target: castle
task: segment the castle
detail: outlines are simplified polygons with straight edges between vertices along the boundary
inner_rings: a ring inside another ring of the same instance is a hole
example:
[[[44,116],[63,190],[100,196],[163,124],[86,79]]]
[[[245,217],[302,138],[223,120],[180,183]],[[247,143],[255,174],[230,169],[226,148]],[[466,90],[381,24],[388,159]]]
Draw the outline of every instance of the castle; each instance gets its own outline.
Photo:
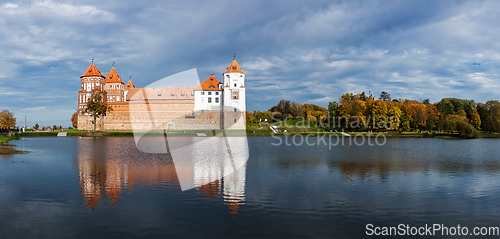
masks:
[[[96,125],[98,130],[158,130],[162,129],[181,130],[224,129],[246,129],[246,122],[245,75],[234,58],[222,76],[222,83],[212,74],[202,83],[197,82],[196,87],[169,87],[137,88],[130,79],[126,86],[113,66],[106,78],[92,62],[81,78],[81,88],[78,93],[78,130],[92,130],[94,126],[92,122],[92,116],[80,113],[85,107],[94,90],[103,91],[103,98],[112,109],[108,114],[97,119]]]

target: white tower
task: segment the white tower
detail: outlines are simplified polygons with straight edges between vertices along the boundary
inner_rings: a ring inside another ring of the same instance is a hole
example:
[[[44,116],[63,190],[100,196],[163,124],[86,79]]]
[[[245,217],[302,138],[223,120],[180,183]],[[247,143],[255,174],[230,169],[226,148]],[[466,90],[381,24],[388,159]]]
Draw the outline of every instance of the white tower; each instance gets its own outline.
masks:
[[[224,96],[224,101],[223,103],[225,111],[232,111],[230,112],[226,112],[224,118],[225,128],[240,129],[246,129],[246,106],[245,83],[245,73],[243,72],[235,59],[234,58],[230,65],[227,69],[223,74]]]
[[[230,107],[235,108],[239,112],[246,112],[245,87],[245,73],[243,72],[235,59],[234,58],[230,65],[227,69],[223,74],[224,80],[223,78],[224,86],[224,107]]]

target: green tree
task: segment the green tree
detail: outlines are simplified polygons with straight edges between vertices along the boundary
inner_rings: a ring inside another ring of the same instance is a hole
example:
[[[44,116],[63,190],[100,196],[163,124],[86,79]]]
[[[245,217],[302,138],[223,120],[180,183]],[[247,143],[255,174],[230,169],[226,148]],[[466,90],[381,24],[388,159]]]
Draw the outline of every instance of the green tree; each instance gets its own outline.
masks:
[[[456,131],[461,135],[468,138],[477,138],[479,137],[479,133],[477,131],[472,125],[467,122],[465,118],[458,115],[448,115],[446,118],[444,125],[445,129],[446,130],[453,134],[454,131]]]
[[[94,125],[94,133],[96,130],[97,118],[104,116],[109,112],[112,111],[112,108],[108,106],[103,97],[103,93],[101,91],[95,90],[93,90],[91,96],[88,100],[85,107],[84,108],[81,112],[82,114],[86,114],[90,115],[93,119],[92,122]]]
[[[8,129],[11,128],[15,127],[16,123],[16,119],[14,116],[14,114],[7,110],[2,110],[4,111],[0,112],[0,128]]]
[[[454,109],[453,105],[449,102],[438,102],[440,103],[436,104],[437,109],[445,116],[449,115],[450,114],[454,114]]]
[[[380,95],[379,99],[385,102],[390,101],[390,94],[384,91],[382,91]]]
[[[52,130],[57,130],[57,126],[55,125],[53,125]]]
[[[331,101],[328,106],[328,110],[329,116],[328,114],[329,120],[329,126],[331,127],[335,127],[335,119],[339,105],[336,101]]]
[[[37,122],[33,128],[36,130],[40,129],[39,128],[39,124]]]

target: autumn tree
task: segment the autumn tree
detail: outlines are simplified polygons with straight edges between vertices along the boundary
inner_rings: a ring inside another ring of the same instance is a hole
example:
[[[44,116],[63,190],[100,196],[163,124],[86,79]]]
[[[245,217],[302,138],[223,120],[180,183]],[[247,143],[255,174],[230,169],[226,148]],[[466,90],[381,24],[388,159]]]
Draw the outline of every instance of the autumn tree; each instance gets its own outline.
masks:
[[[500,102],[496,100],[489,100],[491,101],[487,101],[485,104],[479,103],[477,105],[477,110],[480,117],[481,125],[482,130],[493,132],[500,131]]]
[[[290,100],[287,100],[281,99],[276,106],[271,107],[268,111],[272,112],[276,112],[275,116],[277,117],[277,120],[286,120],[289,115],[291,116],[291,104]]]
[[[73,114],[71,118],[71,120],[73,128],[75,128],[75,130],[78,126],[78,117],[79,113],[77,112],[73,113]]]
[[[388,125],[387,118],[387,107],[385,102],[381,100],[378,100],[374,101],[370,99],[368,99],[366,106],[366,114],[370,120],[370,127],[373,129],[374,126],[377,126],[379,128],[384,128]]]
[[[326,118],[328,110],[326,108],[322,107],[312,104],[304,104],[304,114],[306,118],[307,119],[313,123],[317,124],[318,125],[321,123],[325,122],[324,118]]]
[[[256,123],[253,121],[255,121],[254,117],[252,113],[248,111],[246,111],[246,123]]]
[[[339,101],[341,104],[349,102],[354,98],[352,93],[347,93],[343,94],[340,98]]]
[[[14,116],[14,114],[7,110],[2,110],[4,111],[0,112],[0,128],[7,129],[12,128],[16,126],[16,119]]]
[[[93,119],[92,122],[94,125],[94,133],[96,130],[97,118],[104,116],[113,109],[109,106],[108,106],[103,97],[103,93],[101,91],[95,90],[93,90],[91,96],[88,100],[85,107],[84,108],[81,112],[82,114],[86,114],[90,115]]]
[[[478,112],[476,111],[475,110],[472,114],[470,121],[471,125],[475,128],[479,130],[479,129],[481,125],[481,120]]]
[[[440,113],[435,105],[431,104],[426,104],[425,106],[427,113],[426,129],[429,130],[437,129],[439,124],[439,117]]]
[[[467,121],[464,117],[457,115],[449,115],[446,117],[445,126],[445,130],[450,131],[451,135],[455,131],[456,131],[461,135],[465,137],[472,138],[478,138],[479,134],[473,126],[467,122]]]
[[[483,121],[482,125],[482,129],[486,131],[492,132],[496,132],[500,131],[500,121],[498,117],[494,115],[490,115]]]
[[[304,107],[301,103],[297,102],[293,101],[295,102],[291,102],[290,111],[291,116],[294,118],[299,118],[304,116]]]
[[[397,130],[400,126],[402,114],[402,112],[399,107],[395,104],[389,104],[388,113],[387,112],[388,122],[388,128],[392,130]]]

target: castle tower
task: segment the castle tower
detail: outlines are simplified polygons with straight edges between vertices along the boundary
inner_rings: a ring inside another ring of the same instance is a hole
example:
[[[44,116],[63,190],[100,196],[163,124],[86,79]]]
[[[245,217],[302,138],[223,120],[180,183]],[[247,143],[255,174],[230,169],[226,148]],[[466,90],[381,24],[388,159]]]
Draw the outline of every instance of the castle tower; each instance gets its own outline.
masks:
[[[91,97],[91,92],[94,90],[98,90],[103,91],[104,87],[105,77],[97,68],[92,62],[91,64],[85,72],[81,77],[81,89],[79,90],[78,107],[78,111],[81,112],[86,105],[87,99]]]
[[[126,85],[124,89],[124,101],[126,100],[129,90],[132,89],[136,88],[136,87],[131,80],[131,78]]]
[[[113,66],[108,75],[105,82],[105,89],[107,96],[107,102],[117,102],[124,101],[124,83],[121,79],[120,75],[118,74]]]
[[[245,84],[245,73],[243,72],[235,59],[234,58],[230,65],[227,69],[223,74],[224,93],[224,97],[223,106],[225,111],[232,111],[230,112],[225,112],[224,121],[224,128],[239,129],[245,129],[246,125],[246,107]]]

